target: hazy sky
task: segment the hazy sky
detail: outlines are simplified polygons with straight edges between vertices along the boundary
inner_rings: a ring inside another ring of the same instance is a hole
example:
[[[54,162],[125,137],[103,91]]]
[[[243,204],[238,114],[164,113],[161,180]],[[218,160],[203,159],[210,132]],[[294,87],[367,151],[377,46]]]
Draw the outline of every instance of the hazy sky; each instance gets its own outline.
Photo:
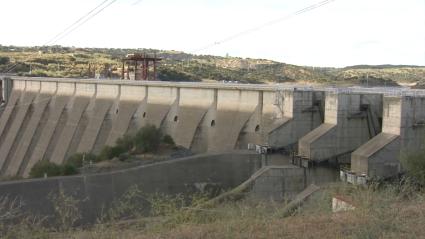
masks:
[[[425,0],[336,0],[325,6],[260,29],[195,53],[200,54],[226,55],[256,58],[266,58],[299,65],[332,66],[342,66],[358,64],[406,64],[425,65]],[[243,31],[289,15],[321,0],[157,0],[118,0],[109,7],[65,38],[55,43],[66,46],[131,48],[151,48],[192,52]],[[26,46],[42,45],[104,0],[75,0],[71,1],[49,0],[0,0],[0,44]]]

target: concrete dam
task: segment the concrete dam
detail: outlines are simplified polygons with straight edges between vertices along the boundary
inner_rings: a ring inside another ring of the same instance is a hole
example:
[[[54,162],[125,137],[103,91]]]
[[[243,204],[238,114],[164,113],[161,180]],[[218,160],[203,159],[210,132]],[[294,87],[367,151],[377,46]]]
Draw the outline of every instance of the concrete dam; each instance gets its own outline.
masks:
[[[359,174],[365,174],[371,177],[384,177],[394,175],[401,170],[399,156],[404,152],[422,147],[425,137],[425,92],[419,90],[346,88],[348,89],[299,87],[276,85],[260,85],[188,83],[110,80],[37,78],[13,77],[2,78],[4,104],[1,108],[0,125],[0,174],[10,176],[18,175],[26,177],[34,164],[40,160],[46,159],[59,164],[76,152],[89,152],[98,153],[104,145],[113,145],[118,138],[147,124],[153,124],[172,137],[176,143],[197,153],[210,152],[225,152],[237,149],[245,149],[249,143],[294,150],[300,158],[310,161],[322,161],[332,159],[351,162],[351,170]]]

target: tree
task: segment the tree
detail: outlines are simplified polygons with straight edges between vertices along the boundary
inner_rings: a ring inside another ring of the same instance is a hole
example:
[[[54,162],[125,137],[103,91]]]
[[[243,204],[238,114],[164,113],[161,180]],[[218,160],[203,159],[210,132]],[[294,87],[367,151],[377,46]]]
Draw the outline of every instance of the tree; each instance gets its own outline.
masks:
[[[142,127],[137,133],[134,138],[134,143],[136,150],[136,151],[143,152],[153,152],[157,150],[161,142],[162,136],[161,130],[155,127],[157,126],[152,125],[149,125]]]

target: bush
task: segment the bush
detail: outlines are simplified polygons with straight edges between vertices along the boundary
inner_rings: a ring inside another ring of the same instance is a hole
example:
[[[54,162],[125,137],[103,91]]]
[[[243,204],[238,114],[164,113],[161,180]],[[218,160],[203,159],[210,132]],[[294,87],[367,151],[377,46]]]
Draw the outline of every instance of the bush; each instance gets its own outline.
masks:
[[[66,176],[78,174],[78,170],[76,166],[72,164],[68,163],[64,165],[61,168],[61,175]]]
[[[109,159],[111,159],[117,157],[126,152],[128,151],[124,148],[124,147],[120,145],[115,145],[117,146],[112,147],[110,152],[110,156]]]
[[[168,134],[164,136],[162,140],[162,142],[168,145],[175,146],[175,143],[173,139],[170,135],[169,136]]]
[[[143,127],[137,132],[137,133],[134,138],[134,144],[137,152],[153,152],[157,150],[161,142],[162,135],[160,130],[158,129],[153,125],[148,125]]]
[[[420,150],[412,153],[409,153],[401,157],[401,162],[403,167],[406,171],[408,175],[414,178],[419,184],[424,185],[425,185],[425,150],[424,148]]]
[[[112,147],[110,146],[104,146],[99,154],[96,158],[96,161],[102,161],[109,160],[111,158],[112,152]]]
[[[10,63],[10,58],[8,57],[0,57],[0,65],[5,65],[9,63]]]
[[[121,147],[127,151],[131,151],[134,146],[134,136],[129,135],[125,135],[122,137],[117,139],[116,143],[116,147],[117,146]]]
[[[127,151],[123,146],[117,145],[112,147],[110,146],[104,146],[102,150],[96,158],[96,161],[100,161],[109,160],[119,156]]]
[[[83,158],[85,162],[96,161],[96,155],[95,155],[91,153],[77,153],[69,157],[66,163],[74,166],[77,168],[82,167],[83,165]]]
[[[74,163],[72,163],[68,162],[62,165],[58,165],[47,160],[42,160],[38,162],[37,162],[31,170],[29,174],[31,178],[37,178],[44,177],[45,173],[48,177],[59,176],[65,176],[78,174],[78,170]]]
[[[130,156],[128,152],[120,154],[118,158],[120,161],[124,161],[128,159],[129,159]]]
[[[47,174],[48,177],[57,176],[63,175],[62,174],[62,168],[58,165],[47,160],[41,160],[34,165],[29,174],[30,177],[35,178],[44,177],[44,174]]]

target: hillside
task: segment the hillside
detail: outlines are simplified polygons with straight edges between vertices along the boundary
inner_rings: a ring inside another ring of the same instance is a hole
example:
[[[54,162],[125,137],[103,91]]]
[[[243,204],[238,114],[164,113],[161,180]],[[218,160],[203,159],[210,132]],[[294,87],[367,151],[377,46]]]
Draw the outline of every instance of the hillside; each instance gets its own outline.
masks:
[[[98,76],[103,77],[119,78],[120,74],[121,59],[128,53],[142,53],[155,54],[163,59],[158,69],[158,77],[165,81],[237,81],[243,83],[252,83],[293,82],[313,84],[339,84],[350,85],[357,84],[380,85],[396,85],[396,83],[425,83],[425,67],[415,66],[394,66],[390,65],[374,66],[362,65],[343,68],[332,68],[297,66],[263,59],[245,59],[234,57],[224,57],[204,55],[193,55],[176,51],[166,51],[150,49],[117,49],[95,48],[81,48],[54,46],[50,47],[24,47],[0,46],[0,72],[7,72],[27,76],[71,77],[80,78],[86,78]]]

